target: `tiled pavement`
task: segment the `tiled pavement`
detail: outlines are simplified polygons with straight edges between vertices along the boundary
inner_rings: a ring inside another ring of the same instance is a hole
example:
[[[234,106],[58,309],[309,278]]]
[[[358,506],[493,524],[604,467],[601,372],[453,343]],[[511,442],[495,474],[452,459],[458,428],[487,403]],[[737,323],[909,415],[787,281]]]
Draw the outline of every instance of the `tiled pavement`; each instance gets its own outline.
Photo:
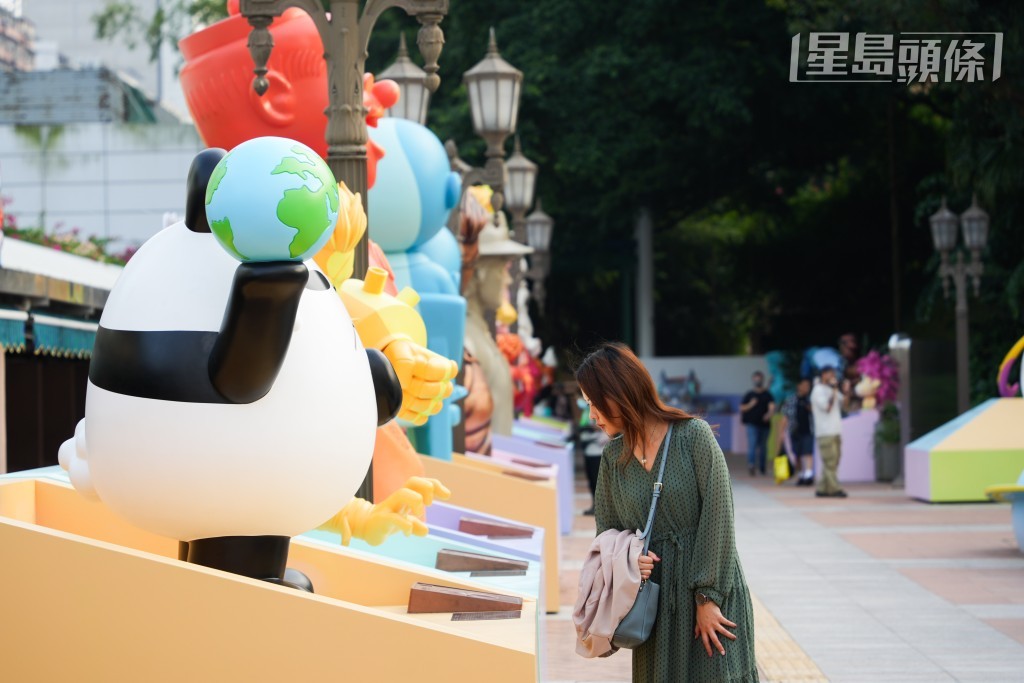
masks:
[[[737,536],[741,559],[755,599],[757,657],[763,681],[906,682],[983,681],[993,683],[1024,681],[1024,556],[1015,544],[1008,507],[991,504],[929,505],[907,499],[901,491],[882,484],[848,486],[849,499],[816,499],[810,489],[775,485],[764,478],[752,479],[739,467],[734,476]],[[576,515],[573,536],[562,538],[561,612],[546,619],[543,681],[630,681],[630,656],[627,651],[594,662],[575,655],[571,608],[575,598],[580,562],[594,534],[593,519]],[[590,504],[584,481],[578,482],[577,513]]]

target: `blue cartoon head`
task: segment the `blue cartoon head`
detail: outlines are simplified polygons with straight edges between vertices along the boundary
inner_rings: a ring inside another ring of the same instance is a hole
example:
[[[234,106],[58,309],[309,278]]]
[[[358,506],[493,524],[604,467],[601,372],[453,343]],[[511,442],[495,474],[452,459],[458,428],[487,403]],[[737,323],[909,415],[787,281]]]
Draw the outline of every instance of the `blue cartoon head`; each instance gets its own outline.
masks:
[[[368,193],[370,224],[370,237],[386,252],[403,252],[419,246],[433,237],[446,223],[450,211],[458,201],[461,187],[458,176],[451,172],[448,157],[440,140],[427,128],[411,121],[395,118],[384,118],[379,121],[378,128],[369,128],[370,138],[385,150],[385,157],[378,163],[376,184]]]

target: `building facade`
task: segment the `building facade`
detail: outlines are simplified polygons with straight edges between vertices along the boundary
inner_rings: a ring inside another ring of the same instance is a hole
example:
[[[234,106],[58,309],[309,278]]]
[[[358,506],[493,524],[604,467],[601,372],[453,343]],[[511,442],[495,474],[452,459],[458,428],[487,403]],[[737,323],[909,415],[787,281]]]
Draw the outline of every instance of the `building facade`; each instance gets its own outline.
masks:
[[[35,25],[21,14],[21,0],[0,0],[0,71],[15,72],[31,71],[34,67],[34,53]]]

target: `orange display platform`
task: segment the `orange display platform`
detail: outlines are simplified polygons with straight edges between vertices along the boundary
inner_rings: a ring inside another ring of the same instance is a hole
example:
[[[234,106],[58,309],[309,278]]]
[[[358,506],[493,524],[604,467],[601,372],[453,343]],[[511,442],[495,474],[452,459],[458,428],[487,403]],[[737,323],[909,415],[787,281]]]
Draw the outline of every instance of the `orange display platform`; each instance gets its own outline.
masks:
[[[545,529],[544,556],[545,603],[541,606],[549,614],[558,612],[559,580],[559,526],[556,482],[552,479],[534,480],[521,477],[530,475],[530,468],[519,468],[496,462],[487,462],[480,458],[470,458],[460,454],[454,454],[451,462],[421,455],[426,477],[438,478],[452,491],[451,504],[541,527]]]
[[[440,580],[379,558],[369,559],[298,538],[292,542],[289,565],[309,575],[318,593],[310,594],[176,560],[177,542],[131,527],[99,503],[86,500],[65,484],[44,479],[0,479],[0,583],[0,668],[6,681],[129,681],[330,680],[443,682],[454,680],[537,681],[536,602],[525,595],[522,618],[496,621],[451,621],[451,614],[406,614],[409,590],[417,580],[488,591],[472,581]]]

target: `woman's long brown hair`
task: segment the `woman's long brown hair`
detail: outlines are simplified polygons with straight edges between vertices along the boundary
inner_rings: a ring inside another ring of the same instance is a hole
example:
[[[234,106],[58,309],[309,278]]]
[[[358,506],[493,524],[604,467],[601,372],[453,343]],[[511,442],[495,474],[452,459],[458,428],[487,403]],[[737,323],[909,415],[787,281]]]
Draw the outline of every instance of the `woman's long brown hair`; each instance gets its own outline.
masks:
[[[621,343],[605,343],[589,354],[579,366],[576,372],[577,382],[592,404],[604,415],[623,422],[624,449],[619,464],[624,465],[628,463],[637,445],[644,444],[644,427],[653,420],[666,422],[683,421],[695,418],[691,414],[663,403],[657,393],[654,381],[644,366],[629,347]]]

